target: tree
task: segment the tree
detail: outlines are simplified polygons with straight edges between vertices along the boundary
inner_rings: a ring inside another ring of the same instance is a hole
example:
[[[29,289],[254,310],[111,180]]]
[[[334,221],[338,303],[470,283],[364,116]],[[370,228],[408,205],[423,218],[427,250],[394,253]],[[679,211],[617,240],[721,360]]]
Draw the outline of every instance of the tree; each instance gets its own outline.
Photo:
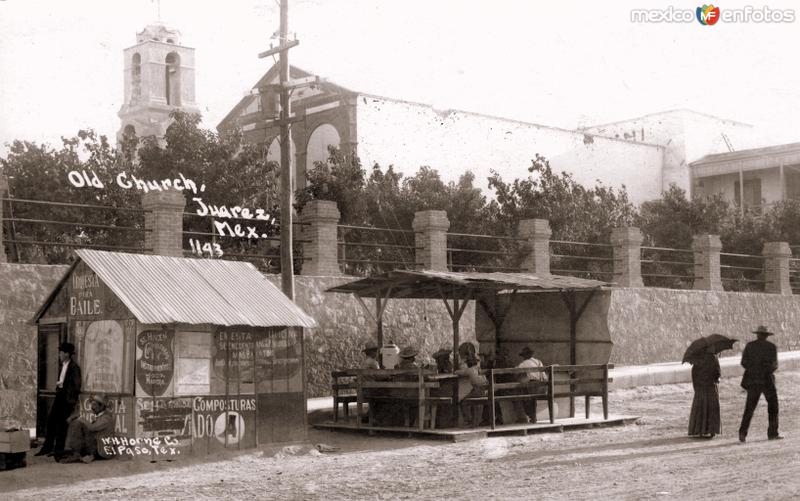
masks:
[[[587,188],[576,182],[572,176],[566,172],[554,173],[548,160],[537,153],[528,170],[531,174],[525,179],[516,179],[507,184],[498,173],[493,170],[489,180],[489,187],[494,189],[499,212],[498,216],[507,234],[517,234],[517,223],[523,219],[538,218],[549,219],[554,239],[587,242],[608,242],[613,227],[631,225],[635,215],[635,207],[629,202],[624,185],[618,191],[599,182],[595,187]]]
[[[106,210],[77,207],[14,203],[14,217],[28,219],[70,221],[74,225],[61,225],[50,223],[14,223],[17,239],[82,245],[143,247],[143,214],[123,209],[139,209],[144,191],[136,188],[133,179],[158,182],[183,176],[195,182],[198,189],[205,184],[205,190],[197,193],[183,191],[187,201],[187,212],[193,213],[201,206],[193,198],[201,198],[205,204],[231,209],[236,206],[247,207],[253,212],[258,208],[280,220],[276,192],[276,165],[267,161],[257,147],[243,143],[240,132],[221,135],[199,127],[200,116],[175,110],[171,116],[173,120],[164,138],[124,136],[118,149],[111,146],[105,136],[99,136],[92,131],[80,131],[76,137],[64,138],[60,149],[25,141],[14,141],[10,146],[8,156],[0,161],[9,179],[10,191],[15,198],[20,198],[108,206],[117,210]],[[208,235],[184,234],[184,248],[189,248],[188,238],[205,241],[218,238],[226,254],[247,253],[276,254],[270,240],[260,239],[210,237],[213,227],[210,218],[193,217],[185,222],[184,230]],[[56,263],[67,262],[71,248],[67,247],[19,245],[21,261]],[[88,186],[76,187],[69,178],[81,180],[83,172],[102,183],[102,188]],[[260,223],[259,234],[275,235],[280,227],[276,224]],[[264,269],[279,270],[279,259],[265,259],[257,263]],[[124,188],[115,183],[117,176],[124,173],[130,187]],[[133,227],[137,231],[124,231],[90,225]]]
[[[140,214],[124,211],[114,211],[82,207],[77,204],[103,206],[126,207],[138,206],[133,192],[110,189],[108,182],[127,167],[104,136],[98,136],[93,130],[80,130],[76,136],[62,139],[61,149],[56,150],[49,146],[27,141],[15,140],[9,147],[8,155],[0,161],[9,182],[9,194],[16,199],[40,200],[73,205],[48,205],[19,202],[7,204],[5,213],[26,221],[6,222],[4,234],[20,242],[50,242],[71,245],[92,245],[141,246],[143,221]],[[73,246],[33,245],[24,243],[11,243],[7,246],[13,257],[22,262],[45,263],[67,263]],[[95,179],[104,186],[100,189],[84,179],[84,172],[90,181]],[[69,222],[73,224],[61,224],[43,221]],[[85,185],[80,187],[69,179]]]
[[[528,170],[531,174],[525,179],[516,179],[509,183],[505,182],[499,174],[492,170],[488,185],[495,190],[497,222],[502,234],[518,236],[518,225],[520,220],[533,218],[548,219],[553,233],[551,239],[573,242],[608,243],[613,228],[630,225],[635,215],[635,207],[629,202],[624,185],[619,191],[601,184],[588,188],[577,183],[571,175],[565,172],[554,173],[548,160],[537,153]],[[585,270],[592,273],[584,276],[609,279],[611,267],[607,259],[611,258],[610,250],[605,248],[566,244],[556,244],[555,255],[572,257],[553,257],[552,269],[569,270]],[[512,266],[518,267],[522,258],[529,250],[523,247],[506,244],[505,247],[514,252]]]
[[[297,193],[298,209],[310,200],[317,199],[335,201],[339,207],[342,224],[392,229],[397,231],[381,232],[346,228],[339,237],[352,244],[345,248],[346,260],[363,261],[386,261],[386,266],[376,268],[365,263],[348,267],[351,272],[366,273],[380,269],[413,265],[414,238],[409,232],[416,212],[424,210],[446,210],[451,223],[449,231],[485,233],[490,230],[490,222],[485,218],[486,199],[478,188],[473,185],[474,175],[468,171],[456,182],[444,183],[437,170],[423,165],[414,176],[405,178],[390,165],[385,171],[378,165],[374,165],[368,177],[356,155],[346,155],[332,146],[327,162],[317,162],[312,170],[307,173],[307,185]]]
[[[671,184],[668,190],[662,194],[660,199],[644,202],[641,206],[636,222],[646,236],[648,244],[653,246],[683,249],[691,248],[692,236],[702,234],[721,234],[723,227],[730,226],[731,206],[720,196],[704,198],[687,199],[685,191],[675,185]]]

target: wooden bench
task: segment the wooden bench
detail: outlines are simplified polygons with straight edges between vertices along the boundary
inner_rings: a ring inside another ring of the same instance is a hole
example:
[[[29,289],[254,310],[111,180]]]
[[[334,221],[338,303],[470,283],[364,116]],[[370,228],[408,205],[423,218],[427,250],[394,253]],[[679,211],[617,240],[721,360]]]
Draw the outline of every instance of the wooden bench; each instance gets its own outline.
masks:
[[[403,370],[363,369],[332,372],[332,391],[334,399],[334,420],[338,420],[338,405],[342,404],[345,410],[345,416],[349,416],[348,404],[355,401],[357,408],[356,427],[360,429],[364,403],[386,401],[400,403],[407,407],[408,411],[404,417],[405,426],[410,428],[411,412],[416,409],[416,428],[422,430],[427,422],[431,429],[435,427],[438,404],[450,404],[454,399],[450,396],[431,396],[431,390],[440,388],[440,383],[436,381],[428,381],[427,378],[435,375],[435,371],[418,368]],[[367,410],[368,426],[374,426],[374,406],[370,405]]]
[[[339,405],[341,404],[343,413],[345,417],[349,417],[349,404],[357,401],[356,388],[356,375],[351,371],[331,371],[331,382],[333,401],[333,416],[334,422],[338,422],[339,412]]]
[[[585,397],[585,415],[588,420],[590,416],[590,397],[602,397],[603,417],[608,420],[608,389],[609,383],[613,382],[613,378],[608,378],[609,370],[614,368],[614,364],[597,364],[593,365],[558,365],[552,366],[553,371],[551,375],[552,390],[551,399],[569,397],[570,401],[570,417],[574,417],[574,397]]]
[[[473,426],[477,426],[483,405],[489,405],[491,414],[490,427],[495,430],[497,423],[496,403],[505,401],[525,403],[523,402],[531,402],[533,406],[533,422],[536,422],[536,401],[541,400],[547,400],[550,422],[554,423],[553,400],[549,397],[552,393],[552,367],[535,367],[533,368],[516,368],[492,369],[482,372],[488,379],[487,395],[483,397],[470,397],[463,399],[467,404],[476,406],[473,412]],[[545,381],[521,381],[522,378],[533,373],[544,373]]]
[[[602,397],[603,417],[608,420],[608,386],[613,380],[607,376],[614,364],[598,364],[594,365],[556,365],[545,367],[494,369],[483,371],[488,381],[486,396],[464,398],[461,402],[475,407],[472,413],[473,425],[478,426],[484,405],[489,405],[491,412],[491,428],[495,430],[497,423],[496,404],[503,401],[520,402],[531,402],[533,406],[533,422],[536,422],[536,405],[539,400],[547,401],[550,422],[555,423],[554,404],[556,398],[570,398],[570,416],[574,417],[574,397],[584,397],[586,419],[590,417],[590,397]],[[357,406],[356,426],[360,428],[364,403],[384,401],[396,402],[406,406],[405,425],[410,428],[411,414],[416,409],[416,428],[423,430],[426,424],[431,428],[435,428],[438,405],[450,404],[458,407],[457,390],[453,396],[441,394],[442,387],[434,372],[421,369],[395,370],[360,369],[332,372],[332,388],[334,399],[334,420],[338,420],[338,405],[342,404],[345,416],[349,416],[349,404],[355,402]],[[520,382],[520,376],[536,372],[545,373],[545,382]],[[368,406],[368,427],[374,426],[374,407]],[[459,425],[462,417],[459,412]]]

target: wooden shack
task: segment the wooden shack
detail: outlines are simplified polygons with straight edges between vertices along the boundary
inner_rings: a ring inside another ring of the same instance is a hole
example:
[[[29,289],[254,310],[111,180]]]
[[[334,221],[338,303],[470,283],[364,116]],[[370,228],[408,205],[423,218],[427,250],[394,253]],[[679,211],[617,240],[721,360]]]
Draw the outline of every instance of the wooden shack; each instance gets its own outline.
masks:
[[[37,313],[39,362],[37,404],[37,434],[43,437],[48,407],[52,403],[59,367],[56,347],[65,340],[76,345],[75,360],[82,369],[81,413],[90,413],[90,395],[101,394],[108,396],[116,422],[115,430],[118,440],[110,444],[117,453],[138,456],[202,454],[223,449],[242,449],[270,443],[295,442],[306,438],[306,409],[303,328],[317,327],[315,322],[249,263],[168,257],[87,250],[77,250],[77,258]]]

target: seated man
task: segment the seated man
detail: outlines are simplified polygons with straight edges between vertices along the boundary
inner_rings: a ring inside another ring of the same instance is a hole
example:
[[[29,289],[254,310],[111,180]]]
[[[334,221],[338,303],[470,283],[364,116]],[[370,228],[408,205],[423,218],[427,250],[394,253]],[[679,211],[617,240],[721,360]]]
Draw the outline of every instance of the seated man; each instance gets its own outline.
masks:
[[[524,384],[526,388],[520,392],[537,393],[540,391],[540,383],[547,380],[544,372],[538,371],[533,371],[519,376],[519,382]],[[516,366],[519,368],[533,368],[544,367],[543,363],[534,357],[534,352],[527,346],[520,351],[519,355],[523,360]],[[530,422],[531,420],[522,402],[518,401],[514,401],[514,405],[517,416],[517,422]]]
[[[107,403],[105,397],[101,395],[93,395],[91,405],[93,416],[88,418],[80,417],[78,409],[68,419],[68,428],[65,453],[59,461],[63,463],[80,462],[88,463],[96,459],[109,459],[111,456],[102,444],[102,439],[112,436],[114,432],[114,417],[107,409]]]
[[[365,347],[362,351],[365,355],[365,358],[360,365],[360,369],[380,369],[380,365],[377,359],[378,357],[378,346],[372,342],[368,342]]]
[[[415,359],[417,355],[417,350],[412,347],[406,347],[400,352],[399,356],[401,360],[400,364],[395,368],[400,369],[414,369],[418,368],[418,364],[416,363]]]

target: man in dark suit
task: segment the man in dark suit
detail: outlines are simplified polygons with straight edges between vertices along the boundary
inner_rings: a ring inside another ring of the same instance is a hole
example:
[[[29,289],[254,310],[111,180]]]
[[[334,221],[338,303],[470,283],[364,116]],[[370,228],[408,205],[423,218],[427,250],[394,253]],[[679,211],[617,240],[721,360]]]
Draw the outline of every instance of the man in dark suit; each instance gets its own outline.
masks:
[[[48,417],[45,441],[40,451],[35,454],[36,456],[49,455],[55,455],[58,460],[64,451],[68,424],[67,420],[72,413],[79,398],[81,387],[81,370],[77,363],[72,359],[75,349],[73,344],[66,342],[59,345],[59,361],[61,362],[57,384],[55,398]]]
[[[774,335],[763,325],[752,332],[758,335],[758,339],[747,344],[742,355],[741,364],[745,370],[742,380],[741,385],[747,392],[747,398],[739,432],[739,441],[745,443],[751,419],[762,392],[767,402],[768,416],[768,440],[782,439],[778,432],[778,415],[779,409],[774,372],[778,369],[777,350],[775,345],[767,340],[767,336]]]

